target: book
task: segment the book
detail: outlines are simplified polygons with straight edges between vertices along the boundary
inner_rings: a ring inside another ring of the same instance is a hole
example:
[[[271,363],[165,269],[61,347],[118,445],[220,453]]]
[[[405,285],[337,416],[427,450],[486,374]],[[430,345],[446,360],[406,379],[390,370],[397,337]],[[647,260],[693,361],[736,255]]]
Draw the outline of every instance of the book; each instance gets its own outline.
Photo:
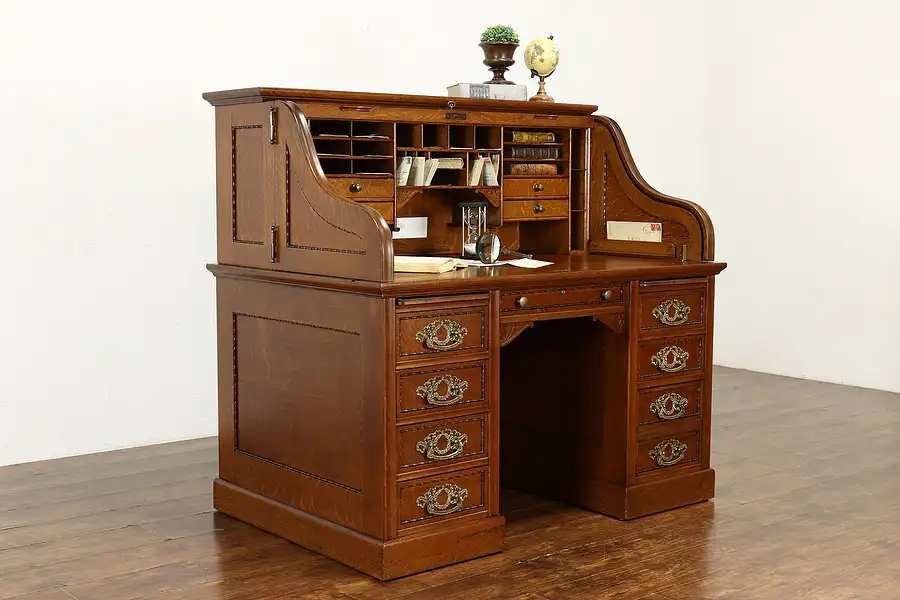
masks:
[[[556,165],[551,164],[520,163],[511,165],[510,172],[511,175],[556,175],[557,173]]]
[[[543,147],[521,146],[513,146],[511,149],[511,153],[510,158],[524,158],[547,159],[557,159],[559,156],[559,148],[555,147]]]
[[[422,273],[435,273],[437,274],[447,272],[457,268],[457,264],[455,259],[451,257],[404,256],[394,256],[394,271],[399,272]]]
[[[536,143],[553,143],[556,141],[554,132],[517,131],[512,131],[513,142]]]
[[[442,158],[434,159],[438,161],[438,169],[461,169],[465,167],[465,162],[463,158],[457,158],[451,157],[449,158]]]
[[[497,174],[490,157],[484,157],[478,160],[483,160],[484,164],[484,185],[489,186],[499,186]]]
[[[451,97],[481,99],[515,100],[526,101],[528,95],[526,85],[508,84],[461,83],[447,87],[447,95]]]
[[[426,157],[413,157],[413,166],[411,170],[408,184],[415,186],[423,186],[425,179],[425,165]]]
[[[473,161],[469,174],[468,181],[468,186],[477,186],[481,185],[485,161],[480,157]]]
[[[412,156],[404,156],[402,159],[397,172],[397,186],[403,186],[407,185],[412,165]]]
[[[491,154],[491,160],[495,173],[499,175],[501,172],[500,158],[500,154]]]
[[[440,163],[440,159],[429,159],[425,161],[425,180],[423,185],[427,186],[431,185],[435,174],[437,171]]]

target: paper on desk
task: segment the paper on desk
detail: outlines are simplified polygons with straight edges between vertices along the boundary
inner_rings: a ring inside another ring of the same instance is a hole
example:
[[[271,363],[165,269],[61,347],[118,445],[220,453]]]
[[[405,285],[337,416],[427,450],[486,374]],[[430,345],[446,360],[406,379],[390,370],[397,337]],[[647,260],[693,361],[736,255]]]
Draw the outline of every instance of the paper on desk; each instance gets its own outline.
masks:
[[[554,264],[551,262],[538,260],[534,259],[523,258],[516,260],[510,261],[509,264],[520,267],[534,269]]]
[[[552,262],[543,261],[523,258],[513,260],[499,261],[489,264],[484,263],[479,260],[455,259],[456,264],[460,266],[481,267],[492,267],[509,265],[526,268],[537,268],[553,264]]]

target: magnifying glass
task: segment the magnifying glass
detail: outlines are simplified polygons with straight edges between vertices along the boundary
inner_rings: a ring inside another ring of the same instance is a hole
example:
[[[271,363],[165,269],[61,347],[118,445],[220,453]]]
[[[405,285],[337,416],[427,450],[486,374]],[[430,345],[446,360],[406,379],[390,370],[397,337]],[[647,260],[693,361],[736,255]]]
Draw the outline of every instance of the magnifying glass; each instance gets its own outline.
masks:
[[[494,264],[501,255],[507,255],[519,258],[532,258],[532,254],[526,254],[511,250],[502,245],[498,234],[492,231],[488,231],[481,234],[477,240],[476,245],[476,255],[482,263],[489,264]]]

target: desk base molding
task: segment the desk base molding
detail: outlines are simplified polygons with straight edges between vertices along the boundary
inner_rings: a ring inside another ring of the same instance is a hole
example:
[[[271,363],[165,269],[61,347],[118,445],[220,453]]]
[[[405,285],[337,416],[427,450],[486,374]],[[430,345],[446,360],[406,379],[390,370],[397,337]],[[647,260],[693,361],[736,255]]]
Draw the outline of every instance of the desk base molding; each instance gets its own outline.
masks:
[[[499,552],[502,548],[505,520],[502,515],[467,521],[451,527],[442,527],[385,541],[377,539],[260,495],[220,479],[214,481],[214,507],[221,512],[348,565],[362,572],[382,580],[388,580]]]

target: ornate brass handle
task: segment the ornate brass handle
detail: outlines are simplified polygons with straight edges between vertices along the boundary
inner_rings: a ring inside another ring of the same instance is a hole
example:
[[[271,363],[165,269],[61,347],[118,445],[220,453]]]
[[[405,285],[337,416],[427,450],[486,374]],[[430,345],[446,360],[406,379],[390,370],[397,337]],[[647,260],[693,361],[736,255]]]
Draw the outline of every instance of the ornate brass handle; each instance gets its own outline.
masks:
[[[431,515],[438,516],[449,515],[461,509],[468,494],[467,490],[451,483],[446,483],[430,489],[416,500],[416,505],[421,508],[424,508],[427,513]],[[444,503],[439,501],[440,495],[444,493],[445,499]]]
[[[453,429],[441,429],[431,433],[416,444],[416,449],[428,459],[433,460],[447,460],[455,458],[459,456],[463,453],[464,447],[468,439],[467,435]],[[441,439],[446,440],[445,448],[440,448]]]
[[[463,338],[467,333],[467,329],[451,319],[440,319],[430,323],[417,332],[415,336],[417,341],[424,343],[427,348],[440,351],[449,350],[456,348],[461,345]],[[442,329],[446,335],[442,338],[438,335]]]
[[[652,315],[660,321],[663,325],[672,326],[681,325],[687,321],[692,308],[678,299],[670,299],[664,301],[658,306],[652,310]],[[670,311],[674,308],[674,313]]]
[[[542,183],[535,183],[533,186],[533,190],[536,192],[540,192],[544,190],[544,187]]]
[[[464,394],[468,387],[468,382],[453,375],[440,375],[427,380],[424,384],[417,387],[416,391],[417,395],[433,406],[444,406],[454,404],[462,400]],[[441,384],[446,384],[446,393],[442,394],[438,391]]]
[[[357,182],[353,182],[355,183],[350,184],[349,188],[350,192],[357,193],[361,191],[362,189],[362,184]]]
[[[665,420],[673,420],[684,416],[688,399],[677,393],[671,392],[662,395],[652,402],[649,410],[659,418]]]
[[[656,462],[658,466],[670,466],[678,464],[684,457],[688,446],[676,439],[668,439],[656,445],[654,449],[649,452],[650,458]]]
[[[535,204],[533,208],[534,212],[539,214],[544,213],[545,209],[544,205],[539,204]]]
[[[464,394],[468,387],[468,382],[453,375],[440,375],[429,379],[424,384],[417,387],[416,391],[417,395],[433,406],[444,406],[454,404],[462,400]],[[445,384],[447,389],[445,394],[439,393],[439,388],[441,384]]]
[[[671,373],[678,372],[684,369],[690,356],[688,352],[676,345],[661,348],[651,359],[651,363],[663,371]],[[671,356],[671,362],[668,360]]]

